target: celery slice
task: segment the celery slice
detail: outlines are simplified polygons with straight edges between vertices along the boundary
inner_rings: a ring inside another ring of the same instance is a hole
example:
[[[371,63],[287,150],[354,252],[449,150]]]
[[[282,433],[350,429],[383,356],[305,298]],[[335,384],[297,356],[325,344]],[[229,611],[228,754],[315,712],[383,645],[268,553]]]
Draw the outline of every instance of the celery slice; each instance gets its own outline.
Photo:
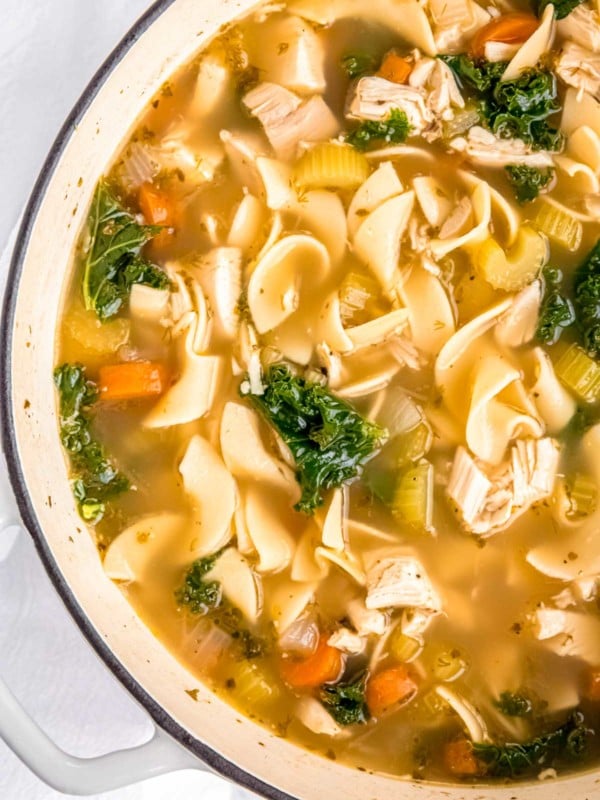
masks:
[[[370,172],[369,162],[366,157],[349,144],[339,143],[321,143],[312,148],[302,155],[294,167],[293,180],[296,186],[301,189],[316,189],[321,188],[350,189],[357,188],[366,180]]]
[[[421,460],[418,464],[408,468],[400,474],[392,502],[392,513],[397,520],[426,531],[430,531],[432,527],[433,498],[434,478],[433,466],[425,460]]]
[[[596,510],[598,498],[598,489],[596,483],[589,475],[581,473],[576,473],[572,479],[567,484],[567,493],[570,504],[570,510],[567,516],[574,517],[579,517],[588,516]]]
[[[581,222],[560,209],[547,202],[542,201],[533,223],[554,242],[561,245],[572,252],[578,250],[581,244],[583,233],[583,227]]]
[[[519,229],[515,242],[509,251],[505,252],[501,246],[492,238],[486,239],[474,252],[475,269],[493,288],[512,292],[520,290],[532,282],[538,275],[547,262],[549,254],[547,241],[545,237],[528,225],[522,225]]]
[[[259,665],[246,661],[241,661],[235,665],[231,681],[231,693],[250,706],[263,706],[276,700],[280,694],[280,690],[274,680],[269,678]]]
[[[448,647],[443,649],[438,649],[433,656],[432,665],[432,673],[436,680],[444,682],[451,682],[459,678],[467,670],[467,662],[459,650],[455,648]]]
[[[423,649],[423,643],[419,640],[403,634],[399,625],[391,636],[389,647],[391,655],[400,662],[410,662],[419,656]]]
[[[381,287],[375,279],[368,275],[352,271],[344,277],[339,291],[340,313],[343,323],[347,326],[356,326],[367,322],[376,317],[383,315],[388,309],[385,304],[381,292]]]
[[[448,140],[466,133],[470,128],[479,123],[480,119],[480,115],[478,111],[474,109],[467,109],[455,115],[453,119],[444,123],[443,128],[443,138]]]
[[[571,390],[581,399],[589,403],[597,402],[600,398],[600,364],[585,353],[583,349],[574,344],[564,352],[555,365],[555,372],[557,376],[567,388]]]
[[[400,434],[404,434],[414,429],[424,421],[424,415],[422,410],[414,400],[400,387],[392,387],[387,390],[383,407],[378,414],[377,422],[388,430],[390,440]]]
[[[395,493],[398,485],[398,471],[423,458],[430,449],[433,439],[433,435],[430,427],[421,416],[419,423],[411,429],[396,435],[391,440],[374,460],[368,464],[365,473],[365,480],[374,495],[387,505],[393,506]],[[406,419],[410,418],[413,424],[415,419],[407,412]],[[418,408],[415,404],[415,411],[420,415]],[[397,424],[402,424],[400,418]],[[393,426],[387,430],[394,430]]]

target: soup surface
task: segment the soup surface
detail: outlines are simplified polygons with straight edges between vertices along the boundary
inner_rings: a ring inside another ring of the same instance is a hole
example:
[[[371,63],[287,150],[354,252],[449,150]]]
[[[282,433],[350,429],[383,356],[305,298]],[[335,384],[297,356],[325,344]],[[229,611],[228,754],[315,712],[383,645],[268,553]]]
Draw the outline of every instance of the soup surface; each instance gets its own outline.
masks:
[[[184,665],[222,697],[282,736],[360,769],[448,782],[553,777],[597,763],[600,710],[599,516],[600,380],[600,20],[594,5],[567,0],[537,8],[469,0],[298,0],[267,5],[226,30],[161,90],[99,184],[79,246],[58,340],[57,384],[63,440],[79,511],[94,532],[105,569],[147,624]]]

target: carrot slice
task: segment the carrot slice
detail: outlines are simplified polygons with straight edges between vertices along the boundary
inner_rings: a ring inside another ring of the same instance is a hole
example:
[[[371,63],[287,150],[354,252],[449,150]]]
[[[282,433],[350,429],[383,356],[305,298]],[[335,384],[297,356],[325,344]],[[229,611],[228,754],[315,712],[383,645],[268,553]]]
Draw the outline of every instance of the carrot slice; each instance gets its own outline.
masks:
[[[589,700],[596,702],[600,701],[600,667],[590,667],[586,672],[583,693],[585,697]]]
[[[397,666],[383,671],[369,678],[366,688],[366,700],[370,713],[376,718],[392,708],[409,702],[415,695],[418,689],[417,684],[405,666]]]
[[[412,71],[412,66],[407,59],[400,56],[394,52],[390,52],[384,58],[377,75],[389,81],[400,84],[406,83]]]
[[[459,776],[473,776],[482,774],[482,769],[480,764],[475,757],[473,751],[472,743],[466,739],[459,739],[445,744],[443,750],[443,761],[446,768],[451,774]]]
[[[493,20],[481,28],[474,37],[471,43],[471,53],[473,57],[478,58],[484,57],[486,42],[500,42],[510,44],[520,44],[525,42],[535,31],[540,25],[539,19],[532,15],[523,13],[514,13],[501,16]]]
[[[327,644],[327,637],[322,636],[314,653],[306,659],[300,661],[285,657],[281,659],[280,669],[283,680],[292,688],[301,689],[316,688],[324,684],[337,681],[341,676],[344,666],[344,659],[341,651]]]
[[[99,371],[99,391],[100,399],[108,401],[118,401],[138,399],[159,395],[165,391],[167,384],[167,373],[165,367],[161,364],[146,362],[129,362],[120,364],[101,367]]]
[[[152,245],[159,247],[167,245],[171,241],[173,233],[171,229],[175,226],[176,218],[175,208],[171,197],[165,192],[160,190],[150,183],[146,182],[140,187],[138,200],[140,209],[148,224],[163,226],[164,228],[152,241]]]

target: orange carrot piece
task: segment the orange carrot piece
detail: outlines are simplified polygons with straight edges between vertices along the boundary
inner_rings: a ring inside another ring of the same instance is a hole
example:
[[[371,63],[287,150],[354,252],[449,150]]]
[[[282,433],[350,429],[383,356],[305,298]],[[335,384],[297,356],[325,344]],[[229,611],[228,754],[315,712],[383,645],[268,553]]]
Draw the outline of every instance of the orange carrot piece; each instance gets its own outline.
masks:
[[[161,364],[146,362],[128,362],[120,364],[101,367],[99,371],[99,395],[101,400],[112,401],[120,401],[145,398],[162,394],[165,390],[167,385],[167,373],[165,367]]]
[[[590,667],[586,672],[583,694],[587,699],[596,702],[600,701],[600,667]]]
[[[140,187],[138,200],[140,209],[148,224],[163,226],[164,228],[152,241],[153,246],[161,247],[168,244],[173,236],[171,229],[175,227],[176,217],[174,205],[170,196],[150,183],[146,182]]]
[[[539,28],[539,19],[533,15],[522,13],[513,13],[498,17],[481,28],[474,37],[471,43],[471,53],[474,58],[484,58],[485,50],[485,43],[490,42],[500,42],[510,44],[522,44]]]
[[[341,676],[344,666],[344,659],[341,651],[327,644],[327,636],[322,636],[314,653],[307,658],[299,661],[291,658],[281,658],[280,669],[283,680],[292,688],[301,689],[316,688],[324,684],[337,681]]]
[[[446,768],[452,775],[461,776],[470,776],[481,775],[483,771],[480,764],[475,757],[473,751],[472,743],[466,739],[459,739],[445,744],[443,750],[443,761]]]
[[[406,84],[412,71],[412,66],[407,59],[393,52],[389,52],[384,58],[377,75],[389,81],[400,84]]]
[[[397,666],[380,672],[369,678],[366,688],[366,701],[370,712],[374,717],[378,717],[394,707],[407,703],[414,697],[418,689],[417,684],[405,666]]]

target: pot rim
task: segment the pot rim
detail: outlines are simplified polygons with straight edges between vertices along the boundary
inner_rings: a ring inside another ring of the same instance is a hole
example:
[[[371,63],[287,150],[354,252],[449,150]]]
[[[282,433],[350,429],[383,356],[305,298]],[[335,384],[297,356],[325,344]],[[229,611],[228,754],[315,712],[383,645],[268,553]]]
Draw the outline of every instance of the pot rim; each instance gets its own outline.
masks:
[[[98,656],[133,697],[147,712],[155,723],[200,760],[220,775],[255,793],[271,800],[295,800],[294,797],[259,779],[222,756],[206,744],[190,734],[170,716],[160,704],[156,702],[127,670],[95,629],[67,583],[49,547],[33,506],[19,457],[12,403],[12,346],[20,279],[35,222],[51,179],[68,142],[80,121],[88,111],[115,68],[135,43],[176,0],[156,0],[130,28],[95,73],[77,101],[60,129],[48,153],[26,204],[15,242],[8,273],[5,293],[0,316],[0,442],[6,458],[7,471],[20,515],[56,591],[79,628]]]

